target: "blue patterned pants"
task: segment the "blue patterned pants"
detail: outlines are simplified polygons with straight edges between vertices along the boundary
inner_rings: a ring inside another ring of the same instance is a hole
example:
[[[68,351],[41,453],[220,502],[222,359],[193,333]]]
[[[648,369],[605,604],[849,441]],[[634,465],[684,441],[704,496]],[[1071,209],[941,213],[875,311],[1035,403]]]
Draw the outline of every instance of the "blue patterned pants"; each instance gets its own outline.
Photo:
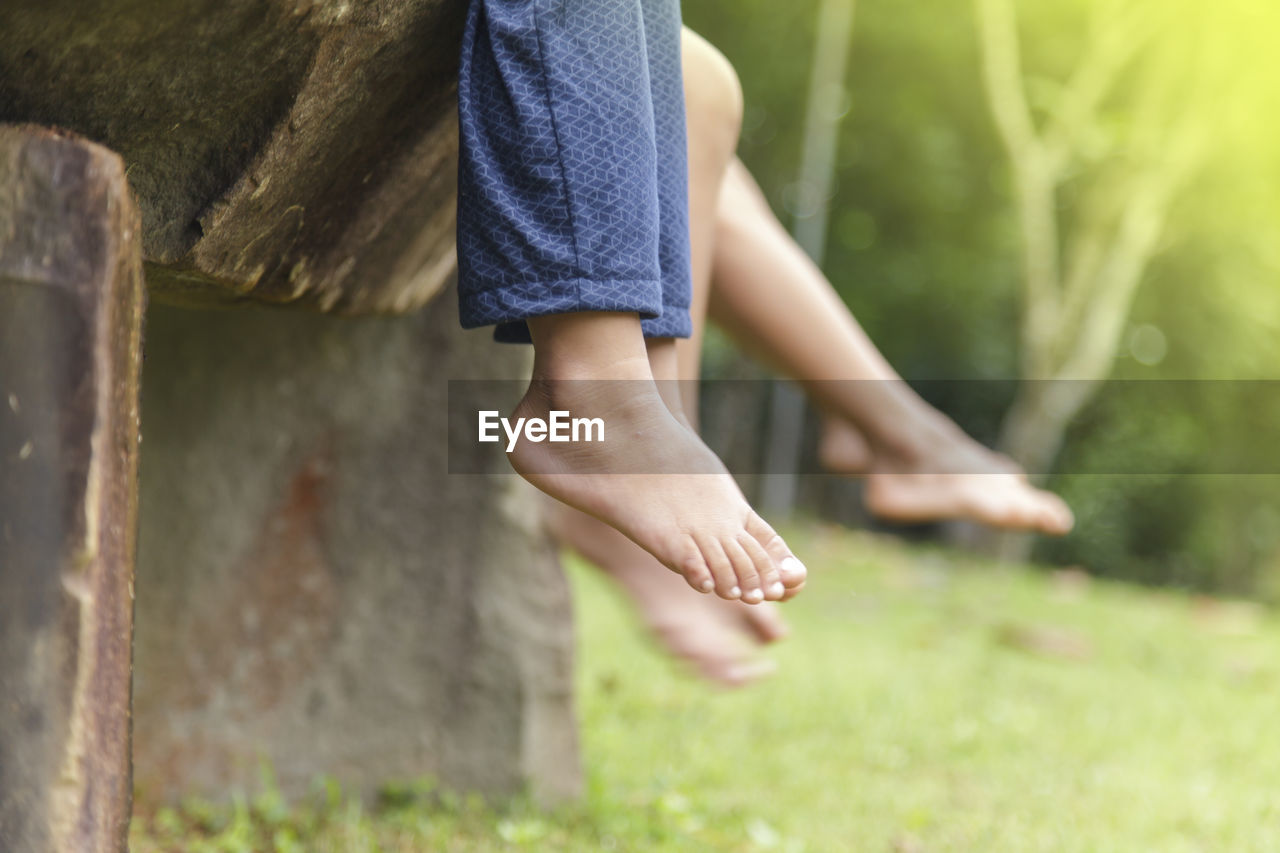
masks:
[[[691,296],[684,103],[680,67],[680,0],[470,0],[459,74],[460,149],[458,211],[459,310],[464,328],[495,325],[498,340],[528,341],[527,318],[583,311],[638,312],[646,337],[688,337],[691,331],[688,307]]]

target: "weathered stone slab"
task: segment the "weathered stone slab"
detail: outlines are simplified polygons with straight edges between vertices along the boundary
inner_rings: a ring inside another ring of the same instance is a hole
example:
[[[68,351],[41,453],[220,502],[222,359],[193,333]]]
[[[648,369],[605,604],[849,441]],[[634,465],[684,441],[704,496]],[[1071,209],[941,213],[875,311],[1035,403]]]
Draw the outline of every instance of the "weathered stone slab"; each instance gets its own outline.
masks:
[[[188,302],[253,300],[348,312],[404,312],[422,305],[443,287],[453,267],[456,73],[464,0],[89,0],[6,0],[0,4],[0,122],[28,122],[70,128],[121,153],[143,213],[143,245],[151,290],[160,298]]]
[[[487,476],[447,475],[447,380],[524,374],[528,349],[495,345],[487,332],[463,333],[450,298],[411,318],[345,318],[261,309],[200,313],[158,306],[149,317],[145,392],[135,691],[135,775],[143,804],[193,793],[223,798],[232,790],[259,786],[260,757],[272,763],[285,793],[300,794],[317,774],[333,774],[347,786],[369,792],[387,781],[433,774],[452,787],[502,794],[527,784],[551,799],[576,792],[579,776],[572,698],[572,625],[567,585],[538,526],[527,486],[503,464]]]
[[[453,786],[501,794],[527,783],[549,799],[575,793],[579,783],[570,676],[571,626],[566,585],[535,523],[529,491],[505,468],[486,476],[447,476],[447,380],[521,375],[527,352],[458,331],[455,306],[446,302],[420,316],[340,321],[302,312],[158,310],[148,353],[136,674],[136,779],[148,802],[257,786],[260,757],[273,763],[286,793],[297,793],[318,773],[368,791],[392,778],[434,774]],[[142,211],[141,242],[149,287],[158,297],[185,305],[274,304],[350,313],[408,313],[442,291],[454,270],[455,87],[464,0],[90,0],[14,0],[0,3],[0,120],[68,127],[120,151]],[[76,706],[84,680],[66,681],[120,600],[94,588],[90,612],[79,584],[32,580],[50,534],[75,527],[75,467],[102,458],[73,416],[111,389],[118,414],[136,395],[136,376],[98,344],[96,316],[115,310],[136,354],[136,292],[84,312],[69,289],[18,287],[30,270],[0,280],[0,386],[9,381],[26,397],[44,402],[42,420],[8,419],[0,430],[0,478],[0,507],[26,534],[0,533],[0,687],[30,676],[33,701],[11,709],[33,735],[0,742],[0,844],[28,832],[35,849],[74,812],[121,831],[99,804],[127,794],[127,742],[91,773],[41,777],[76,728],[56,722],[67,708],[90,711],[103,732],[127,717],[127,651],[103,672],[125,673]],[[64,456],[50,460],[25,450],[29,434],[58,435]],[[127,576],[128,521],[93,528],[120,537],[118,580]],[[128,494],[103,491],[97,513],[123,512]],[[128,431],[118,435],[118,472],[133,464]]]
[[[0,848],[15,853],[122,851],[130,813],[129,728],[131,600],[135,538],[138,377],[143,296],[138,213],[128,194],[121,159],[96,145],[38,130],[0,127]]]

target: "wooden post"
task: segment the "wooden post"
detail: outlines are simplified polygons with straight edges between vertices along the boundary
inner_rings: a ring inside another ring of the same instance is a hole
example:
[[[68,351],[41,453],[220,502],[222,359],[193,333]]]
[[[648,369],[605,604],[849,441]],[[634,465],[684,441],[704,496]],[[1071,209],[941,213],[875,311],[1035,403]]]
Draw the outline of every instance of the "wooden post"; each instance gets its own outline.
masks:
[[[136,521],[139,366],[144,297],[138,211],[129,195],[122,160],[104,147],[37,128],[0,126],[0,846],[15,853],[124,851],[130,810],[130,721],[132,594]]]

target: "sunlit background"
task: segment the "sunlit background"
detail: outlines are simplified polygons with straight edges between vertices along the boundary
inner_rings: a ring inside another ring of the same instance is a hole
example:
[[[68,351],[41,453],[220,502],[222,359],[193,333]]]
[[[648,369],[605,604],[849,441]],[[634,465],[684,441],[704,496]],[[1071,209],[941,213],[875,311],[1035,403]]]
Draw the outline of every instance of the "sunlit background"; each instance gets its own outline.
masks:
[[[1280,66],[1275,53],[1280,7],[1262,0],[1213,3],[1154,0],[1047,0],[1037,3],[857,0],[843,85],[828,93],[826,109],[840,121],[823,267],[851,309],[904,377],[919,379],[1280,379]],[[1196,462],[1216,446],[1258,441],[1258,430],[1232,432],[1234,424],[1280,421],[1280,393],[1228,394],[1217,381],[1164,385],[1158,405],[1135,405],[1126,394],[1083,394],[1058,406],[1059,416],[1028,415],[1056,383],[988,384],[930,384],[931,400],[986,442],[1001,445],[1035,471],[1150,470],[1148,476],[1050,476],[1046,481],[1072,504],[1080,524],[1066,540],[1037,544],[1035,557],[1099,574],[1272,598],[1280,594],[1280,477],[1209,475]],[[820,202],[798,178],[804,132],[805,102],[823,1],[687,0],[685,20],[733,60],[745,88],[746,112],[740,152],[785,223],[805,220]],[[848,485],[819,480],[800,485],[800,508],[847,520],[856,505]],[[713,335],[708,378],[764,376]],[[1028,267],[1054,273],[1029,277]]]
[[[1267,427],[1280,421],[1280,69],[1280,7],[1269,0],[788,0],[684,0],[685,20],[733,60],[747,103],[740,152],[784,222],[818,238],[827,276],[899,372],[979,439],[1009,450],[1072,503],[1079,526],[1062,541],[1015,540],[1055,571],[995,565],[958,549],[913,546],[844,528],[870,525],[853,481],[801,476],[791,502],[802,518],[783,528],[811,569],[809,589],[784,609],[794,633],[765,652],[778,672],[747,690],[718,693],[665,653],[663,624],[646,634],[631,602],[603,575],[570,558],[579,644],[574,683],[587,781],[583,799],[547,813],[525,797],[492,806],[423,781],[392,786],[372,805],[329,781],[292,809],[274,789],[224,808],[196,801],[134,819],[134,851],[708,850],[769,851],[1279,850],[1280,731],[1274,726],[1280,625],[1271,609],[1233,595],[1280,603],[1280,476],[1205,475],[1218,447],[1275,462]],[[704,383],[703,427],[736,471],[772,448],[770,391],[766,382]],[[802,166],[805,136],[826,123],[837,132],[829,193]],[[704,368],[708,379],[768,376],[714,334]],[[836,65],[848,63],[820,93],[818,121],[805,121],[815,53]],[[817,423],[812,411],[795,451],[812,467]],[[901,530],[912,538],[949,540],[966,531],[940,526]],[[1113,393],[1114,380],[1162,380],[1150,394]],[[1096,575],[1194,589],[1193,595],[1095,580]]]

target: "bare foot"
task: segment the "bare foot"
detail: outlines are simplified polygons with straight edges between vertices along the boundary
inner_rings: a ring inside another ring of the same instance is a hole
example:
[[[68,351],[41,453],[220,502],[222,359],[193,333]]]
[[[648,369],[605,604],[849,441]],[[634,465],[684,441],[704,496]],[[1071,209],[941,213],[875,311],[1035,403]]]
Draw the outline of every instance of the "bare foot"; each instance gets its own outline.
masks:
[[[689,663],[702,677],[725,686],[739,687],[774,673],[774,663],[757,655],[758,646],[784,638],[789,631],[775,607],[770,602],[754,606],[691,594],[679,578],[662,568],[648,553],[602,522],[557,502],[547,500],[545,510],[548,526],[559,542],[572,549],[612,578],[624,591],[659,644],[672,655]]]
[[[805,570],[780,537],[750,506],[714,454],[673,416],[654,382],[637,317],[633,314],[583,313],[539,318],[529,322],[535,346],[534,379],[512,417],[549,420],[551,411],[568,412],[570,417],[603,420],[603,441],[562,443],[518,441],[509,456],[514,469],[545,493],[615,528],[684,579],[694,589],[753,604],[766,600],[781,600],[804,582]]]
[[[952,424],[931,426],[930,440],[918,442],[916,451],[902,448],[873,450],[848,422],[830,416],[824,422],[820,451],[822,465],[835,473],[866,477],[864,497],[868,510],[879,517],[908,524],[944,520],[968,520],[1000,528],[1036,531],[1052,535],[1064,535],[1075,525],[1071,511],[1058,496],[1032,486],[1016,463],[972,440]]]

